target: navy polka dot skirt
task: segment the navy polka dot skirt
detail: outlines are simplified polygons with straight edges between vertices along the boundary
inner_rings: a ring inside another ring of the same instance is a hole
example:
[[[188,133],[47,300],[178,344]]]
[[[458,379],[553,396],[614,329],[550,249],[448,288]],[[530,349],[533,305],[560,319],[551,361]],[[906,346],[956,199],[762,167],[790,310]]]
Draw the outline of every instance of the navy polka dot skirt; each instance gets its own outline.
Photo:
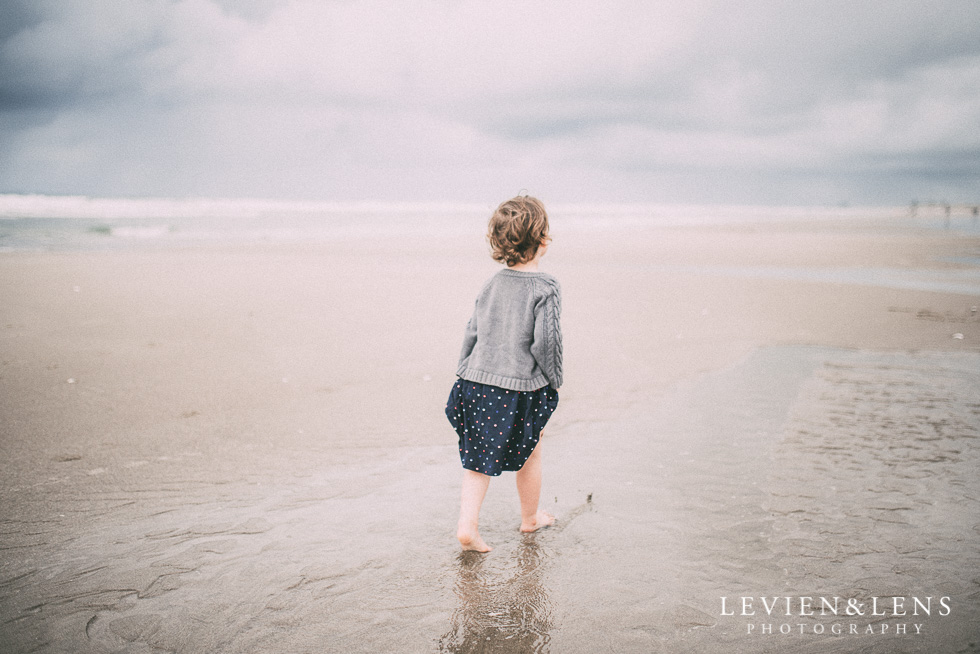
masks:
[[[498,476],[504,471],[516,471],[521,469],[537,444],[542,431],[558,404],[558,392],[549,385],[533,391],[516,391],[499,388],[495,386],[458,379],[452,389],[446,407],[446,415],[459,436],[459,448],[461,461],[464,468],[492,476]]]

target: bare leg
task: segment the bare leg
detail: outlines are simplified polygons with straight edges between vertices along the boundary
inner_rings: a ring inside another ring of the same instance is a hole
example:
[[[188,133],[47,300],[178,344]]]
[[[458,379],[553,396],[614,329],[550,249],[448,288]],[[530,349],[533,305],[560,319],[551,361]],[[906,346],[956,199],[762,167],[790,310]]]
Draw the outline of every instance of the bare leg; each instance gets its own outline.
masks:
[[[464,469],[462,483],[460,515],[458,525],[457,537],[464,550],[472,550],[480,552],[489,552],[492,548],[487,545],[481,537],[478,530],[479,512],[490,482],[490,476],[470,470]]]
[[[549,526],[555,522],[555,518],[546,512],[538,509],[542,479],[541,460],[541,444],[540,439],[531,455],[521,469],[516,474],[516,480],[521,506],[522,523],[520,528],[521,532],[532,532],[542,527]]]

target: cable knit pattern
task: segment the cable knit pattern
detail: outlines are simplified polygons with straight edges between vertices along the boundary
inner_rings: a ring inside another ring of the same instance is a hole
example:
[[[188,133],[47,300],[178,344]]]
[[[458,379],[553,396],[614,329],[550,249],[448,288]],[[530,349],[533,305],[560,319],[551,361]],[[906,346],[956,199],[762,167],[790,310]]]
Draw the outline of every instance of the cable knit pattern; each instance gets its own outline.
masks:
[[[473,314],[466,328],[457,374],[462,379],[519,391],[536,390],[548,385],[558,390],[563,380],[562,369],[563,353],[560,321],[561,307],[561,290],[558,281],[548,273],[519,271],[504,268],[486,283],[477,298]]]
[[[547,317],[549,326],[547,331],[552,341],[548,346],[551,353],[551,364],[545,372],[554,388],[560,388],[563,381],[563,348],[562,333],[560,325],[561,311],[561,289],[557,279],[550,276],[542,279],[552,288],[550,296],[552,300],[547,306],[548,310]]]

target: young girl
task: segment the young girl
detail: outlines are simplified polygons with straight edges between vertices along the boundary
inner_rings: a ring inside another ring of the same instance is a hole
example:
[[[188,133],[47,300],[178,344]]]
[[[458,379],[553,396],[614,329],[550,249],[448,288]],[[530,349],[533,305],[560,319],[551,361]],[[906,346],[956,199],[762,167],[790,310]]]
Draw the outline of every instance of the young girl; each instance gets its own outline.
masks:
[[[491,478],[506,470],[515,472],[521,507],[521,532],[531,532],[554,523],[555,517],[538,509],[541,481],[541,432],[558,405],[558,389],[562,382],[562,338],[560,324],[561,294],[557,279],[537,268],[550,243],[548,217],[540,201],[532,197],[516,197],[501,204],[490,218],[487,235],[494,259],[508,266],[493,276],[483,287],[476,300],[474,312],[466,328],[456,382],[449,397],[445,413],[458,434],[460,457],[464,469],[457,537],[464,550],[491,551],[478,532],[478,515]]]

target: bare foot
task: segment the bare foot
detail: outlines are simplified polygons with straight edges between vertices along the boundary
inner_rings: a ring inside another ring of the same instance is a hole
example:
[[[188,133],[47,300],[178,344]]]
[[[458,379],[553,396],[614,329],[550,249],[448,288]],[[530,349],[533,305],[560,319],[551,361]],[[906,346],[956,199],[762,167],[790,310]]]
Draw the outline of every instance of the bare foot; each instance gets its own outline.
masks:
[[[486,544],[480,535],[477,529],[463,526],[459,526],[457,534],[457,537],[464,551],[474,551],[484,553],[489,552],[493,549]]]
[[[521,532],[530,533],[542,528],[554,525],[556,518],[550,514],[542,510],[539,510],[530,522],[522,521],[520,529]]]

